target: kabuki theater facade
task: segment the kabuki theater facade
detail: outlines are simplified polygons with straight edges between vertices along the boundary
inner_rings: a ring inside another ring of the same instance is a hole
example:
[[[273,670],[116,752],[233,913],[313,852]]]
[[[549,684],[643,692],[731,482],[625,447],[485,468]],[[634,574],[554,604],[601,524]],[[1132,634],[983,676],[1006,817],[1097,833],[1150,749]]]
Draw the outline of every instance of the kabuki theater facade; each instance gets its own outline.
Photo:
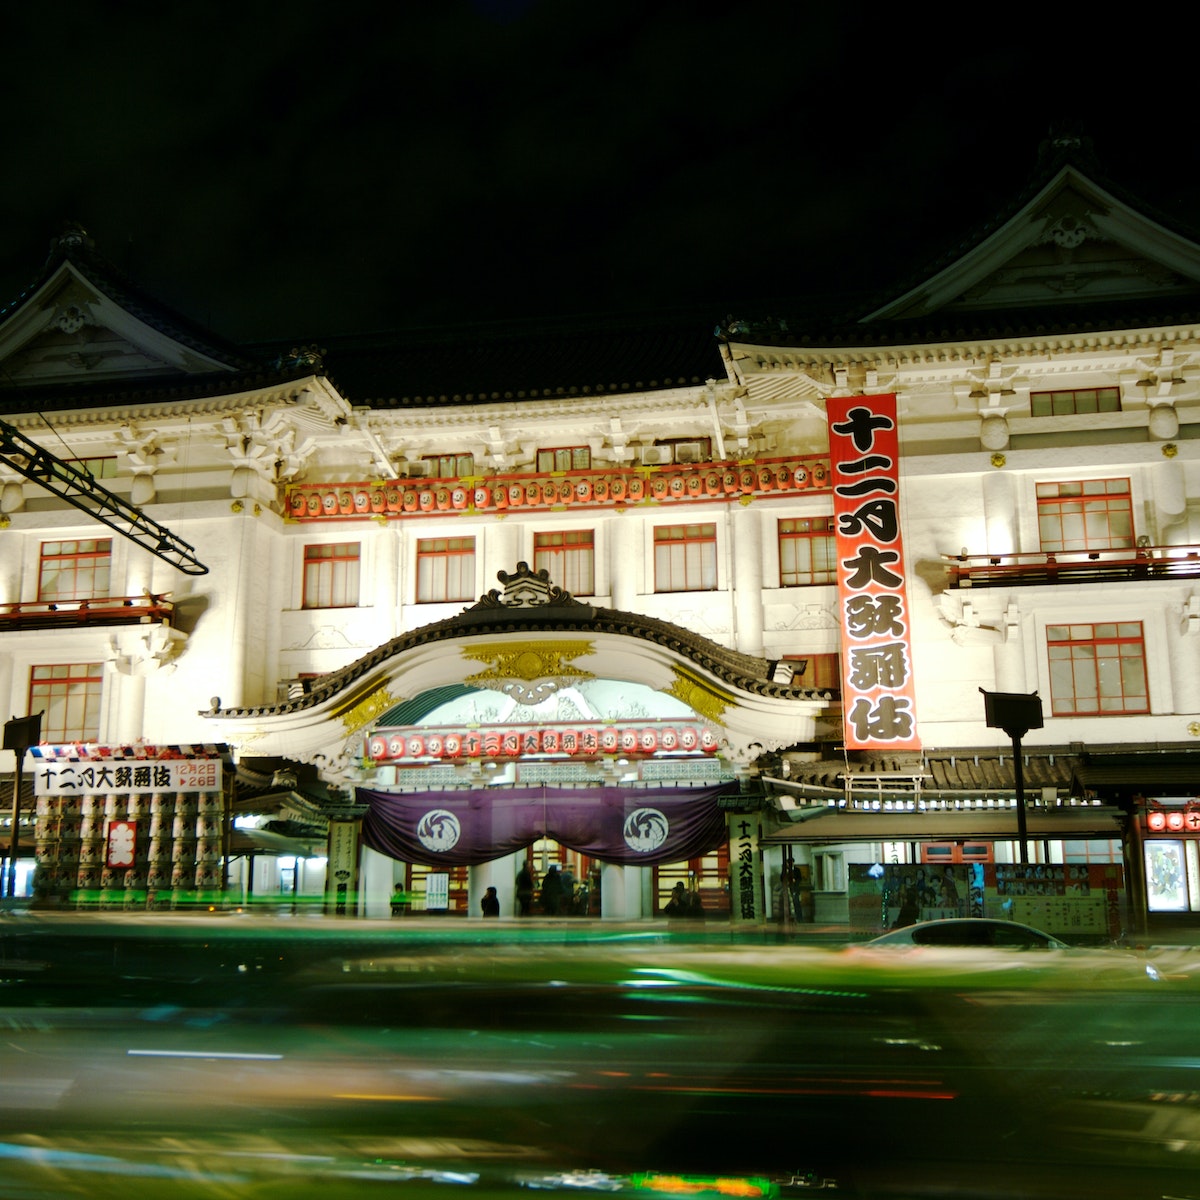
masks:
[[[1087,146],[1069,139],[1047,144],[1027,185],[994,220],[920,275],[848,308],[808,295],[787,311],[543,321],[326,339],[320,346],[235,346],[154,300],[109,264],[85,230],[70,226],[0,320],[0,687],[13,718],[4,728],[3,902],[58,909],[308,905],[351,918],[437,913],[475,919],[493,886],[505,920],[524,916],[640,920],[686,911],[733,924],[818,923],[858,936],[892,926],[899,913],[1009,916],[1082,941],[1200,920],[1200,243],[1100,173]]]

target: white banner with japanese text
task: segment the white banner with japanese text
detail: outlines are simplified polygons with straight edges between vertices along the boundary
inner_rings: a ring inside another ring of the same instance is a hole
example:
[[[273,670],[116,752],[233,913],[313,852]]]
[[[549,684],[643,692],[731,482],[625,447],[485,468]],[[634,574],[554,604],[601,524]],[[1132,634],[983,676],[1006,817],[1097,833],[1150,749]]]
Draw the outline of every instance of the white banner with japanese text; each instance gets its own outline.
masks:
[[[222,785],[222,761],[218,758],[157,760],[105,758],[91,761],[67,761],[48,759],[37,761],[33,771],[34,792],[39,796],[103,794],[113,792],[136,793],[220,792]]]
[[[844,735],[847,749],[916,750],[920,748],[916,719],[910,620],[899,513],[899,444],[895,395],[829,397],[827,404],[837,560],[837,575],[842,648]]]

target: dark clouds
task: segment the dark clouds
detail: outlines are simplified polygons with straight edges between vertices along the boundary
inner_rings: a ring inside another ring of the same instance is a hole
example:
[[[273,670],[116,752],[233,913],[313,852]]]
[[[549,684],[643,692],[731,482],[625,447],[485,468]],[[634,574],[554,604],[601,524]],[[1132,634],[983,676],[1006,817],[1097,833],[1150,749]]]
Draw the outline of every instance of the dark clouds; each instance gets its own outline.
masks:
[[[871,19],[783,0],[721,4],[643,0],[440,0],[435,4],[298,3],[64,4],[7,11],[7,180],[0,194],[5,237],[0,262],[5,301],[31,278],[63,219],[83,222],[104,252],[153,293],[234,338],[295,338],[413,324],[699,303],[721,311],[772,296],[853,289],[903,273],[969,230],[1027,181],[1050,125],[1072,120],[1093,138],[1104,166],[1179,217],[1191,219],[1196,197],[1196,136],[1168,121],[1170,80],[1153,90],[1103,86],[1093,56],[1110,41],[1031,46],[918,24],[907,14]]]

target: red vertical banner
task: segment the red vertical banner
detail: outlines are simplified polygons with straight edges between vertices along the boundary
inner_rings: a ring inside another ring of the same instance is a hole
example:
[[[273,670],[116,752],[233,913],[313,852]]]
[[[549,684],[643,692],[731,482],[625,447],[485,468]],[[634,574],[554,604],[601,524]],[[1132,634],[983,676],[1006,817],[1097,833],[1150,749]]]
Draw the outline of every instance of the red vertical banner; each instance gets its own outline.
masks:
[[[909,607],[899,515],[899,449],[895,395],[880,395],[828,398],[827,406],[837,559],[838,598],[842,648],[844,738],[848,749],[918,750]]]

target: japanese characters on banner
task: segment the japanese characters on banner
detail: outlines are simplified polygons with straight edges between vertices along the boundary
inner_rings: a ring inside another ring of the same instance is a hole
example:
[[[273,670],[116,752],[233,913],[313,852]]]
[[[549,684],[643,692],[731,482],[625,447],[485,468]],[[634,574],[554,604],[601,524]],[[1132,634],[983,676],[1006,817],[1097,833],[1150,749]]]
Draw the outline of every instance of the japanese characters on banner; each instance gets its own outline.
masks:
[[[827,402],[837,558],[838,599],[843,651],[843,701],[845,744],[848,749],[919,750],[912,662],[910,621],[899,515],[899,445],[894,394],[829,398]]]
[[[37,762],[33,772],[34,790],[38,796],[95,794],[113,792],[152,793],[203,792],[221,791],[222,786],[222,764],[220,759],[177,759],[154,761],[107,758],[94,761],[66,761],[49,759]]]

